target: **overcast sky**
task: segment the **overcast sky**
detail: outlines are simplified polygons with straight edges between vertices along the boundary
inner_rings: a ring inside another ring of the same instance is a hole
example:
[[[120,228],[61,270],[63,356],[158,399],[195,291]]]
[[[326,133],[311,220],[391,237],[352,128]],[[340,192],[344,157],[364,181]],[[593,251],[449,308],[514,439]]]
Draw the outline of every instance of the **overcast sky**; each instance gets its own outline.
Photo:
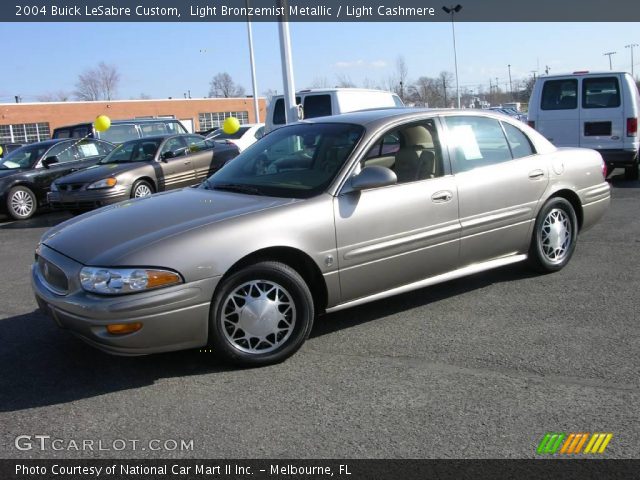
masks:
[[[246,23],[49,23],[0,23],[3,51],[0,76],[0,102],[12,102],[15,95],[21,95],[24,101],[35,101],[36,96],[59,91],[73,91],[78,74],[102,61],[116,65],[122,76],[118,97],[122,99],[134,98],[144,94],[154,98],[181,97],[189,89],[193,98],[208,95],[210,78],[220,72],[227,72],[250,93],[251,84]],[[508,64],[514,82],[550,67],[551,74],[579,70],[609,70],[609,61],[604,52],[616,51],[612,58],[613,69],[631,71],[631,50],[624,45],[640,43],[640,23],[456,23],[460,85],[476,89],[481,85],[486,89],[497,77],[502,89],[508,84]],[[334,85],[339,77],[349,78],[358,85],[368,79],[372,84],[380,84],[395,72],[397,57],[402,54],[408,67],[409,81],[422,76],[436,76],[443,70],[454,71],[451,23],[438,23],[290,23],[295,83],[298,90],[319,82]],[[277,23],[253,23],[254,41],[259,95],[268,89],[283,91]],[[636,77],[640,72],[640,48],[636,48],[634,58]]]

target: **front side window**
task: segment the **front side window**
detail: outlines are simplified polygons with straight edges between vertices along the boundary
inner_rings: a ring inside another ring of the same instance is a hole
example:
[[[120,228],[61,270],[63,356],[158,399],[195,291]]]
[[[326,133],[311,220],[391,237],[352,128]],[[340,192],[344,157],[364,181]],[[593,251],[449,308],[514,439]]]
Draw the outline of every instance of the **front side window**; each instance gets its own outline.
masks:
[[[303,106],[304,118],[307,119],[331,115],[332,112],[331,107],[331,97],[327,93],[322,95],[309,95],[305,97]]]
[[[119,163],[123,163],[152,160],[154,157],[163,139],[153,139],[149,139],[129,141],[117,146],[113,151],[98,163],[104,164]]]
[[[162,147],[160,154],[162,158],[170,151],[172,157],[178,157],[184,155],[186,152],[186,147],[185,142],[182,137],[175,137],[168,139]]]
[[[89,158],[97,156],[103,156],[108,154],[113,148],[110,144],[103,142],[93,140],[89,139],[84,139],[77,143],[76,147],[81,158]]]
[[[568,79],[564,80],[546,80],[543,87],[542,95],[541,110],[565,110],[577,108],[577,89],[578,82],[574,79]]]
[[[7,154],[2,158],[0,160],[0,169],[4,170],[8,169],[31,168],[35,167],[36,163],[48,149],[48,145],[26,145],[28,146],[21,147]]]
[[[209,150],[215,147],[215,143],[211,140],[209,140],[197,135],[190,135],[186,137],[187,144],[189,153],[195,153],[206,150]]]
[[[283,98],[279,98],[275,100],[273,116],[273,123],[276,125],[281,125],[286,123],[285,112],[285,103]],[[301,98],[296,96],[296,104],[300,104]]]
[[[621,105],[620,91],[617,77],[600,77],[598,78],[584,78],[583,84],[582,104],[583,108],[615,108]]]
[[[405,183],[439,177],[444,174],[443,157],[437,131],[434,120],[429,119],[400,127],[386,133],[381,137],[367,153],[361,167],[377,165],[389,168],[396,173],[398,183]]]
[[[454,173],[467,171],[476,168],[512,160],[510,149],[499,121],[491,118],[475,116],[445,116],[444,119],[449,131],[449,144],[453,162]]]
[[[319,123],[317,124],[296,124],[275,130],[258,142],[251,146],[213,175],[203,184],[201,188],[227,190],[253,194],[293,198],[309,198],[325,191],[343,167],[365,131],[361,126],[341,123]]]

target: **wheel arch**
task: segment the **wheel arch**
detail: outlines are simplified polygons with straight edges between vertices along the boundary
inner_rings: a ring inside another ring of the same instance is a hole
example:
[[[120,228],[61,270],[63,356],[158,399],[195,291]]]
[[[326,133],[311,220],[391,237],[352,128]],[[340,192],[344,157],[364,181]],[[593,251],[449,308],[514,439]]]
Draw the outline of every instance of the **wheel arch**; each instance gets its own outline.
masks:
[[[563,188],[553,192],[549,199],[556,198],[563,198],[569,202],[572,206],[575,212],[578,224],[578,231],[580,231],[582,227],[584,217],[583,213],[582,204],[578,195],[572,190],[567,188]]]
[[[296,271],[304,280],[307,284],[311,292],[313,299],[316,312],[323,312],[326,308],[328,300],[328,291],[327,286],[319,267],[312,259],[309,255],[302,251],[293,247],[281,246],[264,248],[251,253],[242,258],[232,265],[223,276],[216,289],[214,297],[217,293],[224,280],[234,273],[247,266],[264,261],[276,261],[287,265]]]
[[[132,184],[132,192],[133,190],[133,186],[135,186],[138,182],[143,181],[145,181],[150,184],[153,190],[153,193],[157,193],[158,189],[155,181],[150,177],[145,175],[136,179]]]

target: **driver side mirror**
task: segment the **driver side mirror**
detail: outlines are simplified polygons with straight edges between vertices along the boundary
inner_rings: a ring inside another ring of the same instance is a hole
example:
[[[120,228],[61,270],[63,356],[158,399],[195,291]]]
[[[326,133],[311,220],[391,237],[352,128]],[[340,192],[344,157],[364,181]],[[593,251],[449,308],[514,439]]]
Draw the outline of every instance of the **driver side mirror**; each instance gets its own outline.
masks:
[[[175,158],[175,153],[172,151],[167,151],[162,154],[161,159],[166,161],[167,160],[173,158]]]
[[[351,190],[358,191],[373,188],[382,187],[397,184],[397,176],[392,170],[386,167],[377,165],[364,167],[361,172],[355,176],[351,178],[350,184]]]
[[[45,158],[42,162],[42,165],[43,167],[48,169],[52,164],[59,163],[59,161],[58,157],[54,155],[55,156],[50,156]]]

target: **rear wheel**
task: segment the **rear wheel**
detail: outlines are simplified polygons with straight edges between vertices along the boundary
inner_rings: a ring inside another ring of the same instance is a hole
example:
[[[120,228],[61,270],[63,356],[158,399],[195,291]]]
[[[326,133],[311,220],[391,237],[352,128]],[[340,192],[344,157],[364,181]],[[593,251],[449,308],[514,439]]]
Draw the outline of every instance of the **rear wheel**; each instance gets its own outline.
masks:
[[[268,261],[258,263],[244,268],[223,281],[213,301],[210,323],[210,344],[219,358],[242,366],[261,366],[280,362],[292,355],[299,349],[308,337],[312,327],[314,318],[314,307],[311,292],[302,277],[289,266],[281,263]]]
[[[539,213],[535,225],[529,255],[530,264],[536,270],[542,272],[553,272],[562,269],[569,261],[575,249],[577,238],[577,218],[573,207],[569,201],[561,197],[553,197],[546,202]]]
[[[30,218],[37,211],[37,200],[35,195],[32,190],[25,186],[18,186],[11,189],[7,197],[7,211],[11,217],[17,220],[22,220]]]
[[[144,180],[138,180],[133,186],[131,192],[131,198],[136,198],[145,197],[150,195],[154,193],[152,185],[148,182]]]

